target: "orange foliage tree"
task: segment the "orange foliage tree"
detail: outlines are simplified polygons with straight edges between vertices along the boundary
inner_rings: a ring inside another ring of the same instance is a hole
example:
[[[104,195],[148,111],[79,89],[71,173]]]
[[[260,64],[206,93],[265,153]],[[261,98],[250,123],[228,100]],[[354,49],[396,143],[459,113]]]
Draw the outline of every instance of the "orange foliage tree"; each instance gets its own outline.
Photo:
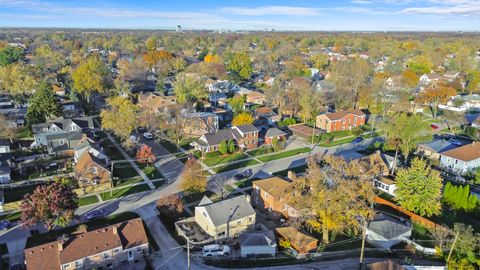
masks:
[[[155,156],[153,152],[151,147],[145,144],[142,144],[141,148],[137,151],[136,158],[138,162],[143,164],[146,163],[147,165],[154,162],[155,160]]]
[[[221,62],[221,58],[218,55],[214,54],[209,54],[205,56],[204,61],[208,63],[219,63]]]
[[[418,97],[418,101],[430,104],[431,109],[433,118],[436,119],[438,111],[438,105],[449,101],[451,97],[456,95],[456,90],[449,86],[444,83],[439,83],[434,85],[433,85],[428,88],[424,91],[420,93]]]
[[[172,54],[164,50],[153,50],[155,51],[150,51],[143,55],[143,57],[144,61],[148,64],[150,68],[158,63],[162,60],[170,60],[173,58]]]

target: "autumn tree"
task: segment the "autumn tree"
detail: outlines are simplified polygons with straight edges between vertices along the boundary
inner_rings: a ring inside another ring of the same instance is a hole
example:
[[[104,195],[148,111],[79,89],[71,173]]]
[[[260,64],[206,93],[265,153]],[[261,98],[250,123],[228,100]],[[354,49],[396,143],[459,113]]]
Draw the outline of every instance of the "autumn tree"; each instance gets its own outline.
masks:
[[[325,70],[328,66],[330,63],[329,56],[325,54],[317,54],[310,56],[309,61],[312,66],[320,70]]]
[[[168,212],[173,213],[182,213],[184,209],[184,207],[181,197],[176,194],[172,194],[170,195],[161,197],[157,202],[157,207],[161,209],[166,209]]]
[[[168,52],[164,50],[156,50],[152,51],[149,51],[145,54],[143,56],[144,61],[147,63],[150,68],[158,64],[162,61],[169,61],[173,59],[173,56]]]
[[[2,115],[0,115],[0,139],[12,139],[15,137],[15,133],[12,127],[10,126],[9,125],[6,116]]]
[[[408,69],[414,72],[418,75],[427,74],[425,73],[430,73],[433,68],[433,64],[428,58],[423,55],[418,55],[408,61],[407,66],[408,64]]]
[[[370,65],[367,61],[360,58],[354,58],[348,61],[343,61],[336,64],[333,68],[334,80],[336,83],[338,88],[343,88],[349,91],[353,96],[353,107],[357,109],[359,98],[359,92],[362,87],[367,83],[367,79],[370,74],[372,70]]]
[[[414,71],[407,69],[402,74],[402,83],[406,86],[410,88],[412,88],[419,84],[419,77]]]
[[[151,147],[145,144],[142,144],[139,150],[137,151],[136,156],[137,162],[142,164],[146,164],[147,166],[152,163],[155,162],[155,158],[156,159]]]
[[[20,219],[25,226],[32,226],[41,223],[50,231],[57,225],[60,226],[65,226],[73,219],[75,210],[78,208],[77,198],[77,194],[69,187],[60,183],[55,182],[51,184],[38,186],[33,192],[32,194],[26,194],[20,206],[22,214]]]
[[[370,207],[374,197],[374,191],[371,182],[371,175],[360,169],[358,162],[347,162],[341,158],[330,156],[325,156],[321,166],[314,160],[309,160],[307,173],[304,177],[300,177],[293,182],[293,188],[287,191],[286,197],[291,204],[297,209],[302,209],[302,216],[309,227],[322,232],[324,243],[329,243],[331,233],[345,232],[351,230],[359,234],[359,229],[363,223],[362,219],[365,221],[373,217],[374,212]]]
[[[180,186],[183,191],[189,193],[200,193],[205,192],[207,185],[207,179],[204,174],[201,166],[193,159],[189,159],[185,164],[184,169],[180,176],[181,181]]]
[[[401,169],[397,172],[396,181],[395,200],[404,208],[420,215],[428,217],[440,213],[441,209],[442,187],[442,179],[438,171],[430,167],[425,160],[418,158],[413,159],[409,168]]]
[[[220,63],[222,61],[220,57],[216,54],[207,54],[204,59],[205,62],[210,63]]]
[[[12,46],[6,46],[0,49],[0,67],[3,67],[19,61],[23,59],[24,55],[24,51],[20,48]]]
[[[254,121],[254,119],[252,115],[248,112],[241,112],[234,116],[233,120],[232,121],[232,125],[235,126],[245,125],[252,124]]]
[[[227,141],[223,140],[225,141],[222,141],[219,145],[218,150],[220,154],[224,155],[228,153],[228,145]]]
[[[238,81],[245,80],[249,79],[253,71],[252,63],[248,54],[240,52],[230,52],[225,55],[225,65],[228,71],[230,71],[234,79]]]
[[[432,115],[435,120],[437,118],[438,110],[438,106],[445,103],[449,101],[451,97],[456,95],[456,90],[448,85],[441,83],[432,85],[418,95],[417,100],[421,102],[429,104],[432,111]]]
[[[453,229],[452,234],[453,238],[456,236],[457,238],[454,246],[454,239],[448,240],[447,248],[452,250],[452,255],[451,259],[447,263],[448,269],[461,270],[471,270],[478,269],[480,262],[480,234],[475,232],[472,226],[459,223],[455,223]]]
[[[114,133],[124,139],[128,138],[135,127],[136,128],[138,125],[137,116],[136,118],[137,107],[132,101],[126,98],[120,96],[117,96],[107,99],[107,108],[102,110],[100,114],[101,119],[103,128],[112,130]]]
[[[173,87],[177,101],[182,104],[184,103],[193,101],[197,99],[204,99],[208,97],[208,94],[206,90],[204,85],[200,79],[200,78],[192,74],[179,73],[176,77]]]
[[[153,35],[152,35],[145,40],[145,44],[147,51],[155,51],[157,48],[157,43],[158,37]]]
[[[395,154],[394,164],[392,170],[394,171],[397,163],[398,157],[398,151],[400,150],[406,161],[409,155],[412,150],[414,150],[420,137],[422,136],[422,131],[426,128],[422,121],[421,117],[417,115],[413,115],[405,113],[397,113],[387,121],[381,125],[388,143],[395,146],[396,151]]]
[[[51,86],[45,82],[41,82],[37,89],[30,99],[29,106],[27,110],[26,118],[27,124],[30,130],[33,124],[43,123],[49,118],[60,116],[62,112],[59,104],[56,99],[52,90]]]
[[[73,71],[71,75],[73,83],[73,87],[77,93],[81,94],[87,101],[93,93],[105,93],[109,89],[110,85],[110,75],[108,69],[104,63],[98,55],[93,55],[88,58],[80,63],[78,67]]]
[[[4,67],[0,67],[0,90],[4,90],[11,94],[15,98],[19,98],[26,95],[30,94],[35,90],[39,83],[35,68],[30,65],[27,65],[23,63],[15,63]]]
[[[244,108],[245,102],[245,97],[241,95],[236,95],[229,99],[228,98],[228,103],[232,108],[234,112],[242,112]]]
[[[189,134],[186,127],[190,124],[192,120],[186,117],[182,111],[184,107],[177,105],[172,107],[165,113],[161,115],[157,121],[159,129],[161,129],[168,139],[174,142],[179,148],[183,141],[188,138]]]

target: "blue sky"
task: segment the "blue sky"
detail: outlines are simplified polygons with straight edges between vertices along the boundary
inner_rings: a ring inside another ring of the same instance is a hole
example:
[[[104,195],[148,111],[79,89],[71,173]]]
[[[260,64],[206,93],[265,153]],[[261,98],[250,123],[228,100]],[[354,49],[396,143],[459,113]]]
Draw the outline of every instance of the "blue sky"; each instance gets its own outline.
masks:
[[[348,1],[312,0],[285,0],[269,1],[253,0],[233,1],[179,0],[175,1],[155,0],[138,0],[134,1],[120,0],[72,0],[68,1],[50,0],[0,0],[0,27],[67,27],[112,28],[172,29],[179,24],[185,29],[231,29],[262,30],[266,28],[280,30],[327,30],[358,31],[367,30],[382,31],[386,30],[395,31],[420,31],[424,30],[437,31],[447,30],[480,31],[480,0],[352,0]]]

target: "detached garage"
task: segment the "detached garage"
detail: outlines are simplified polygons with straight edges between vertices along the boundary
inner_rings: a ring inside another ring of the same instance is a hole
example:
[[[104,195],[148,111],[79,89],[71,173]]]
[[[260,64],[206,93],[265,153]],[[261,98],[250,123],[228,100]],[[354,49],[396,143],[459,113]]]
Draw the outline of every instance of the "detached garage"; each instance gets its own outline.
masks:
[[[277,247],[275,236],[272,230],[267,231],[258,232],[245,232],[239,236],[240,249],[242,258],[253,256],[275,256],[276,251]]]

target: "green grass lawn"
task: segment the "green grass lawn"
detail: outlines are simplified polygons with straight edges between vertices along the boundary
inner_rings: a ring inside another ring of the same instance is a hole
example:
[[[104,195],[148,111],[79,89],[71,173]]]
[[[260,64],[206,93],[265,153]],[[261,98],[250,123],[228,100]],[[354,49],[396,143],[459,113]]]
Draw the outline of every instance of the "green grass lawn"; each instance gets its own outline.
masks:
[[[21,127],[15,131],[15,138],[19,140],[32,139],[32,138],[29,133],[28,127]]]
[[[245,152],[249,155],[254,157],[262,155],[274,153],[271,147],[259,147],[259,148]]]
[[[145,173],[150,180],[162,179],[164,178],[162,174],[158,171],[154,165],[145,166],[147,165],[145,164],[138,164],[139,168]]]
[[[188,204],[200,201],[203,197],[204,196],[210,197],[215,195],[215,193],[207,190],[205,193],[194,193],[188,194],[182,197],[182,200],[184,204]]]
[[[16,212],[3,215],[0,216],[0,220],[7,220],[11,222],[12,222],[16,221],[20,219],[21,213],[20,211]]]
[[[175,153],[179,152],[179,150],[175,144],[167,140],[160,140],[159,143],[161,145],[168,151],[171,153]]]
[[[213,153],[208,153],[203,161],[207,166],[214,166],[220,164],[228,163],[239,160],[249,158],[248,156],[244,154],[239,152],[228,155],[222,155],[218,152],[211,152]]]
[[[350,143],[356,138],[354,137],[348,137],[350,138],[346,138],[333,141],[329,142],[322,142],[318,144],[319,146],[324,147],[330,147],[345,144]]]
[[[295,173],[302,173],[306,171],[308,167],[307,165],[302,165],[297,167],[291,168],[273,173],[273,175],[277,176],[281,176],[286,177],[288,175],[288,171],[291,171]]]
[[[270,155],[258,157],[258,161],[259,160],[263,162],[267,162],[275,160],[292,156],[303,153],[307,153],[311,151],[312,150],[308,147],[304,147],[304,148],[295,149],[287,151],[285,151]]]
[[[110,191],[107,191],[100,194],[102,198],[104,201],[113,199],[133,194],[150,190],[149,186],[146,184],[140,184],[142,185],[133,186],[122,188],[114,189],[111,196]]]
[[[129,162],[123,162],[121,163],[115,163],[114,165],[113,172],[113,176],[114,178],[117,177],[122,180],[129,179],[139,176],[137,172],[132,166]]]
[[[77,224],[73,226],[67,227],[56,230],[42,234],[33,235],[27,239],[26,247],[28,248],[39,245],[54,241],[59,237],[65,234],[69,234],[75,232],[78,226]],[[138,214],[131,212],[125,212],[115,215],[113,215],[91,221],[84,223],[87,227],[88,230],[91,230],[104,227],[139,217]]]
[[[238,162],[233,164],[229,164],[224,166],[221,166],[217,167],[211,169],[217,173],[219,173],[236,169],[254,165],[259,164],[259,162],[255,160],[251,159],[250,160],[246,160]]]
[[[98,197],[94,195],[92,195],[88,196],[81,197],[78,199],[78,203],[79,207],[88,205],[93,204],[99,202]]]

